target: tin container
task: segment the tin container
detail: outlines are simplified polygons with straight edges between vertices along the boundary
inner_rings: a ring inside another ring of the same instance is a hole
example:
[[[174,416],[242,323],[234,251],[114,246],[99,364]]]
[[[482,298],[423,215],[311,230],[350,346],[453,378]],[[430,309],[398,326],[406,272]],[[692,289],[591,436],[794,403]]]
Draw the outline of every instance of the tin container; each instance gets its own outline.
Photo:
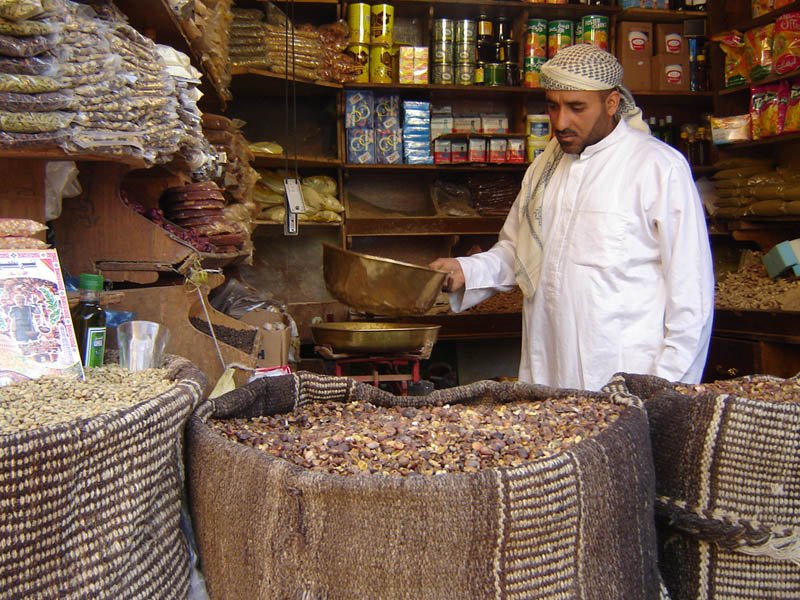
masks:
[[[531,142],[529,139],[526,144],[526,157],[529,162],[531,162],[544,151],[547,146],[547,142]]]
[[[371,16],[370,5],[365,3],[348,4],[347,17],[347,21],[350,31],[349,41],[352,43],[366,44],[370,42],[371,32]]]
[[[474,85],[475,81],[475,64],[457,64],[455,71],[455,82],[459,85]]]
[[[375,4],[371,6],[371,43],[377,43],[392,44],[393,40],[394,12],[394,5],[386,4]]]
[[[547,21],[543,19],[529,19],[527,22],[523,58],[547,58]]]
[[[523,86],[533,88],[541,87],[540,80],[540,74],[541,66],[546,62],[546,58],[525,58],[523,70]]]
[[[475,42],[456,42],[453,51],[453,56],[456,63],[465,63],[474,64],[477,59],[477,48]]]
[[[449,85],[454,83],[455,75],[455,68],[453,64],[433,64],[432,81],[434,84],[445,85]]]
[[[552,58],[561,49],[573,45],[574,41],[574,25],[572,21],[568,20],[553,20],[548,22],[548,58]]]
[[[369,81],[373,83],[392,83],[394,78],[394,70],[393,59],[390,45],[382,44],[375,44],[370,46],[369,73]]]
[[[460,19],[455,21],[454,36],[455,34],[454,40],[459,43],[465,42],[469,42],[473,43],[477,41],[477,22],[469,19]]]
[[[484,84],[488,86],[501,86],[505,84],[506,70],[506,65],[503,63],[493,62],[495,63],[486,63],[484,71]]]
[[[362,72],[353,80],[357,82],[369,82],[369,75],[370,77],[369,66],[370,49],[369,45],[363,44],[352,44],[347,46],[346,52],[354,57],[358,63],[362,65]]]
[[[583,30],[582,42],[593,44],[604,50],[608,50],[609,24],[609,17],[601,15],[587,15],[582,18]]]
[[[442,18],[433,20],[433,34],[432,39],[435,41],[454,41],[454,22],[450,19]]]
[[[576,44],[583,43],[584,39],[584,24],[582,18],[575,21],[574,26],[574,39]]]
[[[545,114],[530,114],[526,116],[526,127],[525,132],[528,137],[528,142],[548,142],[551,136],[551,124],[549,115]]]
[[[434,40],[431,45],[431,49],[430,54],[433,64],[451,64],[454,62],[453,41]]]

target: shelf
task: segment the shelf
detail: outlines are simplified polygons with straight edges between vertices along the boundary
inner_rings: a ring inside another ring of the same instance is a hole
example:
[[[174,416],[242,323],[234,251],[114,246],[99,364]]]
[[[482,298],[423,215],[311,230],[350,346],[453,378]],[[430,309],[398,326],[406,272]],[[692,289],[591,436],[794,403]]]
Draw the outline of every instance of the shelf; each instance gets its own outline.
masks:
[[[325,222],[303,221],[298,221],[298,228],[319,227],[324,227],[328,228],[333,227],[337,228],[342,226],[343,222]],[[283,222],[263,220],[252,220],[252,223],[257,227],[262,226],[283,227],[284,223]]]
[[[407,171],[411,172],[418,171],[438,171],[442,170],[451,171],[521,171],[526,170],[530,163],[507,164],[476,163],[454,164],[356,164],[345,163],[344,168],[349,171],[357,170],[364,171]],[[463,138],[465,136],[455,136]]]
[[[691,166],[692,173],[695,177],[699,177],[712,174],[712,173],[716,172],[716,168],[710,165],[703,165],[699,166]]]
[[[714,318],[714,333],[745,338],[783,343],[800,344],[800,312],[784,311],[744,310],[715,309]]]
[[[721,150],[725,150],[747,148],[770,144],[776,144],[792,142],[800,140],[800,132],[793,132],[791,133],[767,137],[755,140],[718,145],[716,146]]]
[[[342,166],[342,160],[324,157],[298,156],[296,162],[298,167],[303,168],[336,168]],[[269,168],[286,168],[287,157],[282,156],[253,153],[255,158],[253,163],[256,167]],[[289,168],[293,168],[295,164],[295,158],[291,155],[288,159]]]
[[[436,315],[416,317],[375,317],[380,320],[389,320],[393,322],[410,323],[415,323],[441,326],[438,336],[438,340],[481,339],[516,338],[521,337],[522,320],[521,313],[489,313],[485,314],[466,314]]]
[[[683,11],[635,8],[630,8],[620,11],[617,17],[617,21],[632,21],[643,22],[666,23],[681,23],[687,20],[707,18],[707,13],[700,11]]]
[[[775,82],[777,82],[795,77],[800,75],[800,69],[795,70],[782,75],[775,75],[756,81],[746,84],[729,88],[725,88],[718,91],[720,95],[725,95],[737,93],[745,91],[749,93],[751,86],[758,86]]]
[[[413,84],[357,82],[350,82],[343,84],[345,89],[368,89],[385,92],[401,93],[406,92],[445,92],[455,94],[468,94],[481,93],[504,94],[544,94],[544,90],[540,88],[530,88],[519,86],[497,86],[475,85],[459,85],[453,84],[449,85],[435,84]]]
[[[485,13],[491,16],[507,16],[510,10],[527,10],[532,17],[541,16],[548,19],[575,18],[590,14],[612,15],[619,14],[620,10],[617,6],[607,6],[564,4],[555,4],[524,2],[504,0],[493,0],[489,2],[485,0],[398,0],[392,3],[395,7],[396,14],[402,14],[420,7],[432,7],[436,17],[442,16],[470,18],[476,18],[479,13]]]
[[[383,218],[358,218],[347,216],[345,232],[347,236],[368,236],[373,237],[415,235],[496,235],[501,229],[505,220],[505,216],[488,217],[456,217],[438,216]]]
[[[264,95],[269,96],[284,95],[286,91],[287,78],[283,75],[274,73],[261,69],[242,67],[233,67],[231,71],[232,77],[231,90],[234,95],[238,94],[252,96]],[[288,79],[291,94],[293,87],[298,95],[308,96],[312,95],[329,94],[341,89],[343,84],[319,80]]]
[[[455,133],[443,134],[434,139],[451,140],[455,139],[457,140],[466,138],[468,140],[472,138],[481,139],[525,139],[527,136],[523,133],[476,133]]]
[[[786,13],[800,10],[800,0],[787,5],[755,18],[749,19],[732,24],[718,31],[724,31],[737,29],[743,32],[750,29],[773,22],[780,16]]]
[[[56,160],[63,161],[90,162],[108,162],[126,165],[135,169],[144,169],[148,166],[141,158],[129,156],[98,153],[88,153],[72,154],[66,153],[59,148],[51,147],[45,147],[37,149],[24,149],[4,148],[0,147],[0,159]]]

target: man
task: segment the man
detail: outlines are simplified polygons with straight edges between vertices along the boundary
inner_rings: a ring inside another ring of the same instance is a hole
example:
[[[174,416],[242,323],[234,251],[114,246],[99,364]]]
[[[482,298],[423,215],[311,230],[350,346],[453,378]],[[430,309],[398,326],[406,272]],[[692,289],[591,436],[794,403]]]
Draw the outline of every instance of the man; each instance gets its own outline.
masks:
[[[488,251],[470,257],[437,259],[430,266],[451,272],[445,285],[453,310],[459,312],[518,284],[524,295],[520,380],[564,388],[598,390],[618,371],[658,375],[672,381],[699,382],[704,367],[712,325],[714,278],[706,225],[698,194],[684,156],[651,136],[629,91],[622,86],[622,67],[614,56],[589,44],[564,48],[540,69],[554,137],[528,170],[496,244]]]

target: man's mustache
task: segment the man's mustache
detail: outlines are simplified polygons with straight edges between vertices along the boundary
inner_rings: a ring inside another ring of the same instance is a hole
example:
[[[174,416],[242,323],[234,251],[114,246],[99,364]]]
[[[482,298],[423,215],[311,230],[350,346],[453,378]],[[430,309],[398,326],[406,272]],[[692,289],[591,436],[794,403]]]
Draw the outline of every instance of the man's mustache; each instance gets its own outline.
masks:
[[[573,135],[574,137],[578,133],[574,131],[569,129],[565,129],[563,130],[555,130],[555,134],[558,135]]]

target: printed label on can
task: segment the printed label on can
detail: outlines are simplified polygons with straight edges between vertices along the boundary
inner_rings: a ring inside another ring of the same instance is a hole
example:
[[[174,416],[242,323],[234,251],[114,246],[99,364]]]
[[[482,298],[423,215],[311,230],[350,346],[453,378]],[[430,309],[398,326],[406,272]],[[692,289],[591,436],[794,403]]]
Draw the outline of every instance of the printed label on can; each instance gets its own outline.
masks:
[[[359,82],[369,82],[369,46],[358,44],[348,45],[346,52],[354,57],[359,64],[362,65],[362,72],[353,80]]]
[[[476,60],[477,49],[475,43],[460,44],[456,43],[453,54],[457,63],[474,63]]]
[[[376,4],[371,6],[371,39],[372,43],[384,43],[391,44],[393,40],[394,8],[391,4]]]
[[[433,25],[433,41],[454,41],[454,29],[452,19],[442,19],[435,19]]]
[[[434,64],[449,64],[453,63],[454,54],[453,49],[453,42],[451,41],[437,40],[433,42],[431,50],[432,59]]]
[[[445,85],[454,83],[454,66],[451,64],[433,64],[433,84],[443,84]]]
[[[548,22],[548,57],[551,58],[562,48],[573,45],[574,38],[573,34],[574,30],[572,21],[562,20],[556,20]]]
[[[471,64],[461,64],[456,66],[456,83],[460,85],[470,85],[474,84],[475,74],[475,66]]]
[[[475,42],[477,39],[477,21],[468,19],[457,20],[455,24],[455,41],[458,43]]]
[[[583,34],[581,41],[593,44],[606,51],[608,47],[609,17],[600,15],[587,15],[582,18]]]
[[[365,3],[356,3],[348,5],[347,20],[350,31],[349,41],[355,43],[369,43],[371,35],[371,16],[370,5]]]
[[[384,45],[375,45],[371,47],[369,65],[370,82],[377,83],[392,83],[394,70],[390,46]]]

